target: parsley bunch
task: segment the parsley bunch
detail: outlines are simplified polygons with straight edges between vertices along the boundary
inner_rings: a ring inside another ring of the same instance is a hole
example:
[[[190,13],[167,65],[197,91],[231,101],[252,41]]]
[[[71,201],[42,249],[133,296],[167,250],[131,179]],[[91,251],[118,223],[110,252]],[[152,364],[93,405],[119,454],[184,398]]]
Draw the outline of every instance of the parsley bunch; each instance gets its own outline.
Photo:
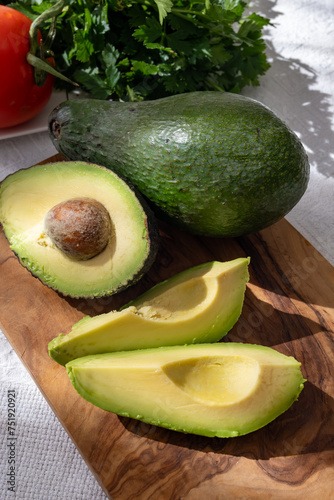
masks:
[[[240,0],[69,0],[57,20],[57,29],[53,47],[57,69],[67,77],[80,84],[81,88],[96,98],[103,99],[142,100],[198,90],[218,90],[238,93],[246,85],[259,85],[258,76],[264,74],[269,67],[265,52],[266,47],[262,35],[263,27],[269,24],[269,20],[255,13],[246,13],[247,3]],[[9,5],[33,19],[56,2],[46,0],[24,0]],[[58,79],[57,88],[68,88],[68,84]]]

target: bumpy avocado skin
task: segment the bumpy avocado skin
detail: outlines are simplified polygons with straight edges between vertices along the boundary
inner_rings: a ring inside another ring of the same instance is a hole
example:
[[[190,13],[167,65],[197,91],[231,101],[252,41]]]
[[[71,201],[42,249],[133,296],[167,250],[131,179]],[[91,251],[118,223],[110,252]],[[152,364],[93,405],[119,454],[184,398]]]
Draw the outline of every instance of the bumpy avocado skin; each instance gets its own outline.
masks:
[[[255,100],[235,94],[212,92],[195,92],[149,101],[130,103],[90,100],[73,100],[65,102],[50,114],[50,134],[56,148],[68,159],[79,159],[102,164],[128,179],[148,198],[159,215],[182,228],[196,234],[211,236],[238,236],[262,229],[278,221],[293,208],[305,192],[309,178],[309,165],[306,153],[298,137],[269,109]]]

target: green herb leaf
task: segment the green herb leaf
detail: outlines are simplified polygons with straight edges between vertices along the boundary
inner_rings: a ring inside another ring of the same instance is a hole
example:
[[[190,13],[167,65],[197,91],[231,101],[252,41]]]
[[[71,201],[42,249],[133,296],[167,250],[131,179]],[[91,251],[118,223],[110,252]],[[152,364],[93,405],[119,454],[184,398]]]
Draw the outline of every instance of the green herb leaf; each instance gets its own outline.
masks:
[[[153,99],[177,93],[198,90],[210,90],[239,92],[247,85],[259,85],[261,76],[269,69],[263,32],[270,20],[249,9],[248,2],[240,0],[68,0],[66,7],[58,17],[56,37],[52,46],[58,71],[71,80],[79,83],[83,90],[100,99],[138,100]],[[33,19],[57,2],[56,0],[22,0],[9,5]],[[72,85],[56,79],[57,88],[73,89]],[[42,37],[46,36],[49,27],[47,22],[42,30]]]
[[[164,19],[171,10],[173,6],[173,2],[170,0],[154,0],[158,8],[159,16],[160,23],[162,24]]]
[[[118,50],[111,44],[107,44],[102,52],[102,57],[105,64],[106,81],[110,88],[110,89],[114,89],[117,83],[121,77],[121,74],[119,70],[116,66],[118,58],[120,54]]]
[[[76,82],[80,83],[83,87],[91,93],[94,98],[105,100],[110,95],[110,91],[108,87],[105,83],[103,79],[96,74],[90,73],[82,69],[79,69],[74,72],[74,77]]]
[[[76,60],[83,63],[89,61],[90,57],[94,52],[94,46],[93,44],[85,34],[83,31],[77,31],[74,36],[75,50]]]
[[[133,35],[137,40],[146,44],[149,43],[154,42],[162,36],[162,27],[155,18],[148,18],[144,21],[146,21],[146,25],[142,25],[134,31]]]

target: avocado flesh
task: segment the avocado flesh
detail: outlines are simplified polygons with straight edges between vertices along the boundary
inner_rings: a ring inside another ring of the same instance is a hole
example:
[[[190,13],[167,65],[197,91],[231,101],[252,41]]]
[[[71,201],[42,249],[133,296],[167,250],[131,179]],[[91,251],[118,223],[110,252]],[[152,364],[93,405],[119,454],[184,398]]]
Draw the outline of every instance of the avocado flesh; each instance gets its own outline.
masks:
[[[22,265],[26,267],[46,285],[72,297],[95,297],[113,294],[139,279],[154,260],[156,249],[152,240],[157,237],[157,230],[153,229],[151,234],[149,229],[154,223],[151,218],[148,223],[148,216],[132,189],[114,173],[105,168],[83,162],[56,162],[19,171],[7,177],[0,186],[0,219],[6,236],[12,249],[18,256]],[[49,210],[61,201],[80,196],[96,199],[102,203],[110,214],[113,226],[113,232],[105,249],[93,258],[85,261],[74,261],[57,248],[46,233],[44,219]]]
[[[172,345],[214,342],[226,335],[236,322],[241,314],[247,282],[249,278],[248,270],[249,258],[239,258],[228,262],[210,262],[186,270],[155,286],[125,306],[119,312],[111,312],[93,317],[85,317],[74,325],[70,333],[58,336],[49,343],[49,354],[54,360],[63,365],[72,360],[85,355]]]
[[[74,360],[66,365],[67,371],[73,386],[84,399],[101,408],[123,416],[134,418],[151,424],[183,432],[207,436],[230,437],[246,434],[263,427],[288,409],[297,398],[303,387],[304,382],[299,363],[292,357],[288,357],[268,347],[236,343],[220,343],[216,344],[198,344],[187,346],[175,346],[125,352],[119,352],[88,356]]]
[[[309,165],[306,153],[298,137],[269,109],[255,100],[235,94],[205,91],[177,95],[152,101],[129,103],[89,100],[71,100],[63,103],[50,115],[50,135],[56,148],[68,159],[82,159],[103,164],[131,181],[150,201],[158,216],[192,233],[208,236],[233,237],[260,230],[278,221],[293,208],[305,192],[309,178]]]

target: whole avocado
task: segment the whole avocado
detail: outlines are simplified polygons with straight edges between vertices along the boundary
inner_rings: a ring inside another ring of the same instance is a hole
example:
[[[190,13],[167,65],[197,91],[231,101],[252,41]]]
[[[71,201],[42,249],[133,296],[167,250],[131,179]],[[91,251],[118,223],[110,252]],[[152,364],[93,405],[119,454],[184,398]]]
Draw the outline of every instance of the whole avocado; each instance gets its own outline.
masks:
[[[309,178],[309,162],[302,143],[286,124],[269,109],[257,101],[237,94],[203,91],[176,95],[151,101],[133,102],[117,102],[88,99],[77,99],[66,101],[53,110],[49,118],[50,135],[57,150],[68,159],[88,161],[108,167],[131,182],[150,201],[158,216],[194,234],[219,237],[236,237],[263,229],[284,217],[298,202],[306,190]]]

